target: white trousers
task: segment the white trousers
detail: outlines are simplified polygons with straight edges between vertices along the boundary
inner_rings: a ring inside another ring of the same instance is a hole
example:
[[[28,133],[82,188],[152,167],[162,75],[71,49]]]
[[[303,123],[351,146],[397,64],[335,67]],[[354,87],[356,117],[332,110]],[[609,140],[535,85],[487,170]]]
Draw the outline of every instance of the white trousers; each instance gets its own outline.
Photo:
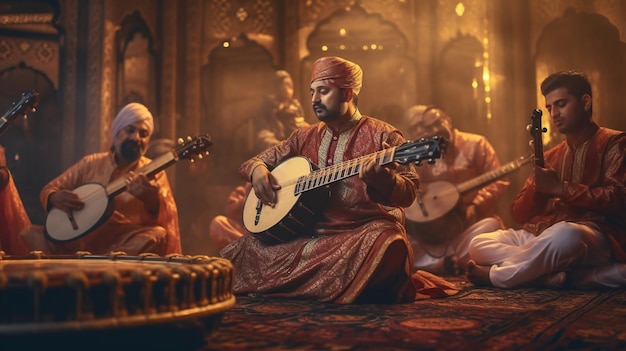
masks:
[[[500,228],[500,222],[496,219],[492,217],[488,217],[476,222],[454,238],[451,242],[438,245],[427,245],[419,242],[409,234],[409,240],[412,246],[414,255],[414,261],[413,268],[430,272],[436,274],[445,274],[445,270],[444,263],[445,257],[453,255],[457,257],[459,267],[465,267],[469,259],[469,245],[471,240],[478,234],[495,231]]]
[[[478,235],[469,244],[469,256],[479,265],[490,266],[489,278],[493,286],[504,288],[512,288],[531,285],[539,281],[543,281],[560,272],[565,272],[569,283],[578,288],[591,288],[603,286],[612,287],[620,287],[626,285],[626,264],[614,263],[612,259],[610,243],[604,234],[587,226],[570,222],[558,222],[537,236],[525,230],[506,229]]]

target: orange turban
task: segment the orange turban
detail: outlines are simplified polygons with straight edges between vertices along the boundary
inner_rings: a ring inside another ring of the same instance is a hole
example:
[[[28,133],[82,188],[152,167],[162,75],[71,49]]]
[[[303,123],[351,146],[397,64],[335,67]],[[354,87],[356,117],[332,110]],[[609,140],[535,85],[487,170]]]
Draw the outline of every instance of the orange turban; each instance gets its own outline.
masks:
[[[363,73],[361,67],[355,63],[336,56],[332,56],[330,57],[322,57],[315,61],[312,68],[311,83],[320,80],[327,80],[332,84],[340,88],[352,88],[354,92],[357,96],[362,86]]]

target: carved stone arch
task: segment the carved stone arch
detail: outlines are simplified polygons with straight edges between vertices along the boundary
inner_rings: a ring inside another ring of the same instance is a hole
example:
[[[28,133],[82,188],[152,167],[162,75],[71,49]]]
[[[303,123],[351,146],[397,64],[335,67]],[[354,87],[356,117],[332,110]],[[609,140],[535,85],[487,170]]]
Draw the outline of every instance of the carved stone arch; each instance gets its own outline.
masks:
[[[537,41],[535,59],[537,86],[551,73],[564,70],[578,70],[584,72],[591,81],[593,98],[593,118],[602,125],[621,130],[626,130],[626,121],[623,117],[623,112],[626,108],[626,100],[623,96],[626,77],[626,44],[620,40],[619,30],[604,16],[594,13],[578,12],[571,8],[565,11],[563,16],[558,18],[546,25]],[[543,106],[545,102],[538,87],[537,92],[538,106]],[[553,138],[558,139],[556,132],[549,133]]]
[[[34,90],[40,94],[40,100],[36,112],[29,113],[27,118],[19,118],[12,123],[0,140],[5,149],[7,165],[11,170],[28,215],[33,223],[42,224],[45,220],[45,213],[39,201],[39,192],[44,185],[61,172],[63,116],[58,93],[60,81],[59,72],[64,31],[56,24],[61,12],[58,0],[5,0],[0,5],[0,113],[4,113],[12,103],[19,101],[23,93]]]
[[[221,165],[214,168],[215,178],[233,185],[240,183],[237,173],[240,164],[255,153],[256,130],[260,127],[255,120],[263,100],[271,90],[275,68],[272,55],[266,48],[242,33],[238,37],[224,41],[209,53],[209,63],[202,68],[202,108],[201,129],[211,133],[215,146],[212,150],[211,161]]]
[[[480,41],[471,35],[460,35],[445,44],[438,61],[435,77],[435,103],[450,115],[456,128],[460,130],[485,134],[487,130],[483,75],[484,61],[483,57],[484,49]]]
[[[157,111],[158,106],[156,102],[157,98],[158,77],[156,66],[156,54],[154,50],[154,40],[151,31],[139,12],[136,11],[124,18],[115,34],[116,60],[117,73],[116,112],[129,102],[138,102],[144,104],[153,112],[155,119],[155,133],[159,131],[160,122]]]
[[[336,11],[327,18],[318,23],[307,39],[307,45],[310,55],[302,60],[301,78],[302,86],[299,90],[301,102],[307,102],[311,99],[308,93],[312,63],[317,59],[324,56],[339,56],[358,63],[364,71],[363,86],[358,102],[361,112],[393,123],[398,127],[402,116],[390,115],[376,115],[374,114],[403,110],[416,103],[416,63],[406,55],[407,40],[395,23],[386,20],[379,14],[371,14],[358,4]],[[316,120],[310,108],[305,108],[305,112],[309,120]]]
[[[35,112],[30,112],[25,119],[21,117],[15,120],[3,135],[0,142],[4,147],[7,160],[7,165],[11,170],[25,207],[33,223],[43,223],[45,219],[45,214],[39,200],[39,192],[44,185],[61,172],[61,147],[60,140],[62,133],[62,125],[57,92],[52,81],[42,72],[32,68],[22,62],[17,65],[0,71],[0,108],[3,114],[12,104],[20,100],[20,94],[29,91],[35,91],[40,94],[39,104]]]

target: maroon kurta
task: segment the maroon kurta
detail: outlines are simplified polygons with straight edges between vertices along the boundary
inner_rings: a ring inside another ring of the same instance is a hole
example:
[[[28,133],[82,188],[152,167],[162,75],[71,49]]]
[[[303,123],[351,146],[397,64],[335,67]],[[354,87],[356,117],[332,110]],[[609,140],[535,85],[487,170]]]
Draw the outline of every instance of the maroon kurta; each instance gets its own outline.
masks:
[[[626,177],[625,151],[626,147],[626,133],[601,127],[593,123],[588,132],[589,138],[571,146],[565,141],[545,153],[545,164],[555,169],[560,179],[564,180],[564,194],[560,197],[550,197],[536,193],[532,177],[528,179],[512,204],[512,212],[516,221],[524,223],[524,229],[538,235],[548,227],[560,221],[574,222],[588,225],[609,235],[617,258],[621,261],[626,261],[626,189],[625,185]]]
[[[356,176],[333,183],[329,207],[325,210],[321,219],[311,230],[312,238],[298,238],[284,244],[266,245],[252,235],[246,235],[233,242],[222,250],[221,254],[232,261],[235,267],[234,289],[236,293],[259,293],[287,297],[305,298],[342,303],[352,303],[363,290],[377,268],[386,264],[380,260],[390,246],[397,248],[400,242],[406,257],[404,271],[393,272],[389,277],[389,283],[403,279],[408,281],[412,264],[412,252],[406,237],[403,206],[409,206],[415,198],[419,182],[414,164],[399,166],[392,194],[381,194],[369,188]],[[399,131],[387,123],[369,117],[363,116],[354,127],[342,133],[333,133],[323,122],[296,130],[290,138],[256,156],[242,165],[240,171],[243,178],[249,181],[254,168],[265,163],[270,170],[286,159],[296,156],[306,156],[313,164],[323,167],[377,152],[388,146],[397,146],[403,143],[404,139]],[[411,284],[401,284],[402,288],[397,293],[397,302],[415,299],[415,287]]]

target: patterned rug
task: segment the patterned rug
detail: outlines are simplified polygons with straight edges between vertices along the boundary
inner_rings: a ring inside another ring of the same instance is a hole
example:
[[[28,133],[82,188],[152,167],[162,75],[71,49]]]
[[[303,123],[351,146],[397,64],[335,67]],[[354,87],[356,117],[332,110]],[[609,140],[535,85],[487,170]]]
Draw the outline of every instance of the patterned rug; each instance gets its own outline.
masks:
[[[443,299],[419,300],[409,304],[391,305],[346,305],[274,299],[263,297],[239,296],[236,307],[224,313],[221,323],[206,338],[206,346],[201,350],[613,350],[626,349],[626,290],[570,291],[539,289],[504,290],[474,287],[460,278],[455,282],[464,288],[456,295]]]

